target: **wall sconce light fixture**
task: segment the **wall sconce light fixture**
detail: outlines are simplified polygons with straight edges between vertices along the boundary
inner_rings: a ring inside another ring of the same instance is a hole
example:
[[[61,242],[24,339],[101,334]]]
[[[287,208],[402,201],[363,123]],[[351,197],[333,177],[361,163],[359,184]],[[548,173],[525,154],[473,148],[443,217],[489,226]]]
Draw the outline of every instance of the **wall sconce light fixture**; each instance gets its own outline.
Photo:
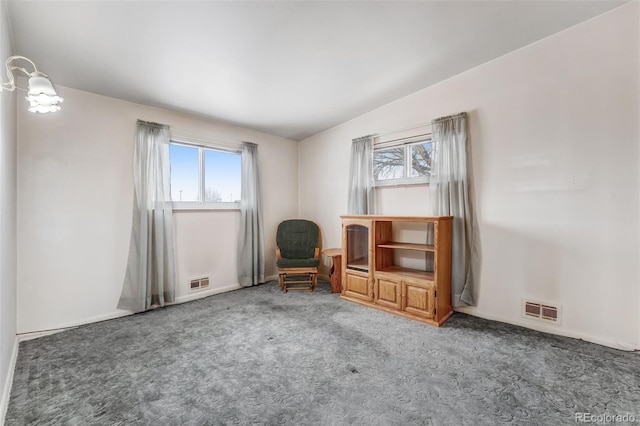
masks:
[[[63,100],[57,93],[47,75],[39,71],[33,61],[23,56],[12,56],[7,59],[6,64],[8,82],[4,82],[0,79],[0,91],[4,90],[11,91],[16,90],[14,70],[19,71],[29,76],[27,94],[26,98],[29,102],[28,111],[36,113],[46,113],[59,111],[61,107],[60,105]],[[11,64],[17,60],[22,60],[27,62],[33,67],[34,71],[30,73],[27,69]]]

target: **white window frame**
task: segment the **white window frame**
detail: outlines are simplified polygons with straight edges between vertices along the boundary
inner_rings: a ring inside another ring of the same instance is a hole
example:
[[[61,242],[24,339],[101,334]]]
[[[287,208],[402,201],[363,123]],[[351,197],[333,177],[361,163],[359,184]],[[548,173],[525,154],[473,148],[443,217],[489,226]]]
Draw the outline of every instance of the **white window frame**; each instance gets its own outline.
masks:
[[[430,133],[417,136],[404,138],[383,142],[378,142],[374,144],[374,152],[388,149],[401,147],[404,148],[404,177],[394,179],[374,180],[375,187],[403,186],[410,185],[423,185],[429,183],[429,176],[424,176],[410,177],[411,167],[410,147],[413,145],[423,144],[428,142],[434,144]]]
[[[216,151],[241,155],[241,150],[225,147],[216,146],[205,144],[179,140],[172,138],[169,143],[171,145],[176,145],[189,147],[198,149],[198,191],[199,201],[172,201],[172,210],[240,210],[240,202],[209,202],[201,201],[205,199],[205,159],[204,150]]]

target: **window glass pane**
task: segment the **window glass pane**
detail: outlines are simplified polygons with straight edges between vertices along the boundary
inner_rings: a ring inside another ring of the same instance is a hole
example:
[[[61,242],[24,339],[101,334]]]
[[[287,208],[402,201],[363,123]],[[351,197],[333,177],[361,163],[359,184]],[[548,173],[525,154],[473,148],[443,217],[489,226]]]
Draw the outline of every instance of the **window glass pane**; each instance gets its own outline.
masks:
[[[204,150],[204,163],[205,201],[210,202],[239,202],[241,189],[241,157],[239,154],[212,150]]]
[[[368,242],[369,228],[359,225],[351,225],[346,227],[347,243],[347,262],[346,267],[349,269],[353,269],[367,272],[369,260]]]
[[[411,155],[411,170],[410,168],[411,177],[428,176],[430,175],[431,167],[431,160],[432,146],[431,142],[426,142],[409,146]]]
[[[179,145],[170,144],[171,186],[171,195],[172,201],[198,201],[198,179],[199,171],[198,148]]]
[[[404,177],[404,172],[405,164],[404,155],[405,151],[404,147],[394,148],[374,151],[373,170],[375,180],[382,180],[402,178]]]

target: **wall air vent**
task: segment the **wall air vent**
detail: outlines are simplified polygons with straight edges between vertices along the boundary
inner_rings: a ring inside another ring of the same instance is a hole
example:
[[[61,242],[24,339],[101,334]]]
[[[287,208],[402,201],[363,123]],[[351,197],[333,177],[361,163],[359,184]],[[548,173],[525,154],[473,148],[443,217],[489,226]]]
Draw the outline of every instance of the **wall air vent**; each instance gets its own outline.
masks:
[[[555,324],[560,324],[560,315],[561,309],[560,305],[527,299],[522,299],[522,307],[521,309],[522,317],[530,319],[534,319]]]
[[[558,319],[558,308],[554,306],[541,305],[541,309],[542,307],[541,318],[548,320],[555,321],[559,320]]]
[[[209,288],[209,280],[210,282],[209,276],[205,276],[205,277],[194,278],[190,280],[189,287],[190,291],[194,291],[203,290]]]
[[[541,309],[541,305],[537,303],[527,302],[525,302],[525,307],[524,312],[527,316],[540,317]]]

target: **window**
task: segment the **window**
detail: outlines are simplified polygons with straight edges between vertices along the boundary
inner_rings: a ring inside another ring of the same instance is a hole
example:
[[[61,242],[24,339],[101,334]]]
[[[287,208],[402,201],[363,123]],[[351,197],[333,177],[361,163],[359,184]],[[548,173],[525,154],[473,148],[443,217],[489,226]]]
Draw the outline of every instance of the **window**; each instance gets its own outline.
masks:
[[[171,141],[170,146],[171,186],[171,196],[175,206],[179,208],[237,208],[241,198],[241,157],[239,152],[229,151]]]
[[[380,143],[374,146],[373,163],[373,167],[374,179],[377,186],[408,184],[427,183],[431,169],[431,164],[432,144],[430,136],[423,136],[419,138],[411,138],[407,140],[399,141],[393,141],[385,143]]]

